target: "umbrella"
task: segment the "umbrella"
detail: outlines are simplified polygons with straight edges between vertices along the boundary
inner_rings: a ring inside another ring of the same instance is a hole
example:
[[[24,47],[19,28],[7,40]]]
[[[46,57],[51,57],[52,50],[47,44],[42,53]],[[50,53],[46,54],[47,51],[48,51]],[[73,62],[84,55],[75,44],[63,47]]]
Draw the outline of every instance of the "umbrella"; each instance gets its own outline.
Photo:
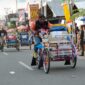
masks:
[[[85,21],[85,17],[83,17],[79,20],[84,21]]]

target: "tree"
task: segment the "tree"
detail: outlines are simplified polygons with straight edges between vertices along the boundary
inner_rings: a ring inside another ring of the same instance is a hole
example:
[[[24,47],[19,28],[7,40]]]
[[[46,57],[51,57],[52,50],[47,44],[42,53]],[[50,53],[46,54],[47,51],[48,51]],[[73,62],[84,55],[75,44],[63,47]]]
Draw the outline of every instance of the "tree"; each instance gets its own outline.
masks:
[[[79,9],[79,12],[72,15],[71,18],[72,20],[76,20],[74,19],[77,18],[81,16],[85,16],[85,9]]]

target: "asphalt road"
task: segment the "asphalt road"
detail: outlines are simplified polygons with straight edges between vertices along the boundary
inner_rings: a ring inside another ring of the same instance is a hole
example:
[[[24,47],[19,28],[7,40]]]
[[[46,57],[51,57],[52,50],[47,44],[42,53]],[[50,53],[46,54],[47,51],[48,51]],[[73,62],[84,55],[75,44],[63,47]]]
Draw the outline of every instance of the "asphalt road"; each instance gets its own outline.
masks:
[[[51,65],[51,69],[49,74],[45,74],[43,70],[43,68],[40,70],[37,69],[37,67],[31,67],[30,65],[31,61],[32,51],[31,51],[28,49],[25,50],[25,49],[20,50],[20,52],[17,52],[16,49],[12,48],[14,49],[8,48],[10,49],[5,49],[5,51],[4,52],[0,52],[0,85],[85,85],[85,58],[78,58],[78,60],[77,65],[75,69],[70,68],[70,66],[64,66],[64,62],[52,62]]]

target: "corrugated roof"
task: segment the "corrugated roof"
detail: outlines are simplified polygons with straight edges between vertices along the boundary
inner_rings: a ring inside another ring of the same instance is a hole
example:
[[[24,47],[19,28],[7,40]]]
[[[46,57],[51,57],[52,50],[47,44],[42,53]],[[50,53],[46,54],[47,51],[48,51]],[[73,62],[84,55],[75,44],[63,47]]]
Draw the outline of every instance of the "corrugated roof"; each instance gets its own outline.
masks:
[[[52,0],[52,1],[47,3],[50,8],[52,11],[55,17],[56,16],[64,16],[64,14],[63,9],[61,5],[61,1],[59,0]]]
[[[48,5],[52,11],[55,17],[56,16],[64,16],[64,12],[62,7],[61,4],[62,3],[61,0],[52,0],[49,2],[47,2]],[[76,0],[75,2],[78,8],[85,8],[85,4],[83,7],[82,3],[85,2],[85,0]]]

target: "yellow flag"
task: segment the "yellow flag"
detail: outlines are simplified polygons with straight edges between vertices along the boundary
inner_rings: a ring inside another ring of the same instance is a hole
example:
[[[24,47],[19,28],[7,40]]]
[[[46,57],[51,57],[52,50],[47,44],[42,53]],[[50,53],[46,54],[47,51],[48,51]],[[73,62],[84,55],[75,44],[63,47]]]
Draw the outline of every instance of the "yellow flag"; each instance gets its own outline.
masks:
[[[63,6],[64,14],[66,19],[66,23],[67,22],[71,21],[70,10],[69,9],[69,5],[66,3],[64,3]]]

